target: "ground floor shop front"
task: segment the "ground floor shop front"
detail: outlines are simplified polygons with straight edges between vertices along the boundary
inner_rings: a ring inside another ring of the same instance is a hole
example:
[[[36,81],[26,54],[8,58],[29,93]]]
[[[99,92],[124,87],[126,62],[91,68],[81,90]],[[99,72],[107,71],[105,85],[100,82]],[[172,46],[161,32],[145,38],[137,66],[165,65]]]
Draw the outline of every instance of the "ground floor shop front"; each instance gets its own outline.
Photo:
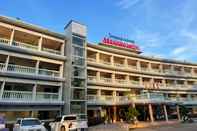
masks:
[[[181,107],[183,106],[176,104],[155,104],[150,103],[144,104],[133,104],[135,103],[128,105],[122,105],[94,106],[88,106],[88,115],[89,125],[92,125],[104,122],[109,123],[114,123],[118,121],[126,121],[124,114],[128,109],[130,106],[135,107],[139,114],[137,117],[138,122],[139,121],[150,122],[160,121],[181,120]],[[195,117],[197,113],[196,110],[197,109],[196,106],[190,106],[188,107],[186,106],[191,116]]]

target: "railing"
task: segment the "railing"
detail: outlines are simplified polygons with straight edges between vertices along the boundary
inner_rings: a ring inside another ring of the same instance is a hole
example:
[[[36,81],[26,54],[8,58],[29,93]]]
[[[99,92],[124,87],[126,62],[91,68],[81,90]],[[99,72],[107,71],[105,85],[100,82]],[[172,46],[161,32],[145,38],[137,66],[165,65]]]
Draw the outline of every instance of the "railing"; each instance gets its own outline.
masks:
[[[94,58],[90,58],[90,57],[86,59],[90,62],[96,62],[96,59]]]
[[[41,92],[37,92],[36,95],[36,100],[45,101],[57,101],[59,97],[59,94],[57,93],[49,93]]]
[[[147,68],[141,67],[141,71],[144,72],[149,72],[151,71]]]
[[[0,63],[0,71],[5,71],[6,66],[5,65],[4,63]]]
[[[151,72],[156,73],[160,73],[162,72],[158,69],[151,69]]]
[[[127,84],[127,80],[121,79],[115,79],[115,82],[121,84]]]
[[[15,41],[13,41],[12,45],[15,46],[22,48],[30,49],[37,50],[38,50],[38,46],[33,45],[21,42]]]
[[[0,43],[5,44],[9,44],[10,42],[8,39],[0,38]]]
[[[61,53],[61,51],[47,48],[42,48],[43,51],[55,54],[60,55]]]
[[[32,92],[28,91],[10,91],[6,90],[3,92],[2,99],[7,100],[16,100],[25,101],[32,100]]]
[[[110,78],[101,77],[100,80],[103,82],[108,83],[112,83],[112,79]]]
[[[100,60],[100,63],[103,64],[107,65],[111,65],[111,62],[106,61],[102,60]]]
[[[36,73],[36,69],[32,67],[30,67],[18,65],[9,64],[7,70],[7,71],[12,72],[22,73],[27,74],[35,74]]]
[[[58,101],[59,99],[59,94],[57,93],[53,93],[37,92],[36,95],[35,100],[34,100],[33,97],[33,93],[30,91],[11,91],[5,90],[3,93],[2,98],[3,100],[12,101],[35,101],[36,100],[37,101]]]
[[[60,77],[60,72],[58,71],[51,70],[43,69],[39,69],[39,73],[40,75],[49,76],[56,77]]]
[[[95,82],[96,82],[96,76],[88,76],[88,81]]]
[[[128,68],[134,70],[138,70],[137,67],[138,66],[128,65]]]
[[[122,67],[120,68],[125,67],[125,65],[120,63],[114,63],[114,66],[118,67]]]
[[[132,80],[129,82],[133,85],[140,85],[140,83],[141,82]]]

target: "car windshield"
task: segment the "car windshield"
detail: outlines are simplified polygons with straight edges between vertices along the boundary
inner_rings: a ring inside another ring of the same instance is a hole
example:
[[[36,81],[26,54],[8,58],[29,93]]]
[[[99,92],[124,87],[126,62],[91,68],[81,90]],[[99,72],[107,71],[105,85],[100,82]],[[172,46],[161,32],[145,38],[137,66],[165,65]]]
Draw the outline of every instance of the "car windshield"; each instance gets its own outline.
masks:
[[[68,116],[63,118],[65,119],[63,120],[74,120],[78,119],[74,116]]]
[[[22,120],[21,126],[30,126],[37,125],[41,125],[40,121],[35,119],[30,119],[32,120]]]

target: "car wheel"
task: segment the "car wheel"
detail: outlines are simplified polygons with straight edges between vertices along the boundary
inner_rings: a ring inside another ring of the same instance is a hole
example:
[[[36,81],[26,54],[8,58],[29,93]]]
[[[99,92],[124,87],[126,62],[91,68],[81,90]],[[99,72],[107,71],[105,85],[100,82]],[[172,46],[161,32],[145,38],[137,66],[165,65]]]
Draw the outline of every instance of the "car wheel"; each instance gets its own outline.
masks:
[[[66,127],[61,127],[61,131],[66,131],[65,128]]]

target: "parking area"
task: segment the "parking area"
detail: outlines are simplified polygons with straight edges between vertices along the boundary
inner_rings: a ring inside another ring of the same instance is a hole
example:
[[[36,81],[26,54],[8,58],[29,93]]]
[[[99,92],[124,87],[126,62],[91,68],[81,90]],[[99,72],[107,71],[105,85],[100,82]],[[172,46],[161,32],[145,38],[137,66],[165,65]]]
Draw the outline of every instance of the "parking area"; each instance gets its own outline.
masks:
[[[132,130],[137,131],[196,131],[197,129],[197,123],[189,123],[185,124],[179,124],[167,125],[157,126],[145,128],[136,129],[132,129]],[[125,129],[124,126],[121,124],[109,124],[105,125],[100,125],[92,127],[89,128],[89,131],[127,131],[126,127]]]

